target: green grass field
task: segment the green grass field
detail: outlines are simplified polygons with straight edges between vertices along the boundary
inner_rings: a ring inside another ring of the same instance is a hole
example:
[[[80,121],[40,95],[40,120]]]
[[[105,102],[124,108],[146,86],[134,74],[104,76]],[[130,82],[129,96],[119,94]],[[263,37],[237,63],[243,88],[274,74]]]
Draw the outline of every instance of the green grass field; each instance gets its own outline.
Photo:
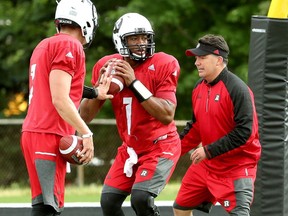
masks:
[[[72,186],[67,186],[65,196],[65,202],[99,202],[101,193],[102,185],[91,185],[89,186],[80,187]],[[13,186],[10,188],[0,188],[1,191],[0,196],[0,203],[30,203],[31,201],[30,192],[30,188],[22,188],[17,186]],[[175,198],[180,185],[179,183],[169,183],[164,189],[161,194],[157,198],[157,200],[166,201],[173,201]],[[129,200],[129,197],[126,199]]]

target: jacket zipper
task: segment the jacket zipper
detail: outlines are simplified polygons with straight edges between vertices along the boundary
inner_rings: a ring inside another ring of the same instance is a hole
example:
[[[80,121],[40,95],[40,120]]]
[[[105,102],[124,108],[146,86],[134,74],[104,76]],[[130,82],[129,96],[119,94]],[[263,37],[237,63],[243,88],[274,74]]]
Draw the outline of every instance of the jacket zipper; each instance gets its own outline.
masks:
[[[206,100],[206,112],[208,112],[209,104],[210,95],[211,91],[211,86],[209,86],[207,99]]]

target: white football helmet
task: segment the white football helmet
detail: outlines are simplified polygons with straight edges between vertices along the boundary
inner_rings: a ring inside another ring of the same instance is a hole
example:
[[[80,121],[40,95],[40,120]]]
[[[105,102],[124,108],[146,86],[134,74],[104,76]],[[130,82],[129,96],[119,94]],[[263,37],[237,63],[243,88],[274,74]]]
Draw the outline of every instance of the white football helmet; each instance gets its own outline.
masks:
[[[80,27],[81,27],[83,37],[85,37],[86,45],[84,46],[89,46],[92,42],[94,38],[95,32],[98,26],[98,17],[96,8],[94,4],[89,0],[56,0],[57,4],[58,4],[56,9],[55,16],[55,22],[57,31],[59,32],[61,28],[61,25],[76,25]]]
[[[114,26],[113,33],[113,41],[117,50],[121,56],[125,57],[129,57],[134,60],[138,61],[142,61],[154,55],[155,49],[154,36],[154,32],[148,19],[141,15],[137,13],[127,13],[120,17],[116,22]],[[126,36],[135,35],[139,34],[146,34],[148,37],[148,45],[139,45],[139,49],[145,49],[146,53],[140,56],[140,55],[131,52],[125,38]]]

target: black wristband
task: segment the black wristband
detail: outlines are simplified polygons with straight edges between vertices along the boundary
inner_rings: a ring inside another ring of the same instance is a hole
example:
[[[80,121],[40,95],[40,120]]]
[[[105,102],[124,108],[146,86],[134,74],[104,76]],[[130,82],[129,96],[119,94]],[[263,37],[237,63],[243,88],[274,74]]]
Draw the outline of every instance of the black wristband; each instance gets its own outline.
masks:
[[[130,88],[131,90],[134,94],[140,103],[142,103],[142,102],[147,100],[148,99],[153,95],[139,80],[135,79],[129,86],[129,90]]]
[[[98,90],[96,88],[90,87],[84,85],[82,97],[83,98],[93,99],[98,97]]]

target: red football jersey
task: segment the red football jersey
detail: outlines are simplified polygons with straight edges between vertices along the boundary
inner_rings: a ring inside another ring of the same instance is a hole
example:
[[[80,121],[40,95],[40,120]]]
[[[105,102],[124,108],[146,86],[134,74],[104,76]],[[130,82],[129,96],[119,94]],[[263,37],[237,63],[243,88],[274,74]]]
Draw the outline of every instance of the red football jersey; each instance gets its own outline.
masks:
[[[150,115],[142,106],[129,88],[125,87],[120,93],[117,93],[111,101],[116,119],[119,134],[121,138],[126,144],[134,149],[138,153],[146,150],[152,147],[154,141],[158,138],[167,134],[177,131],[176,126],[174,121],[167,125],[163,124],[155,118]],[[134,69],[136,78],[141,81],[152,94],[156,97],[167,99],[176,105],[176,89],[180,72],[179,62],[173,56],[160,52],[156,53]],[[92,80],[92,84],[95,85],[98,79],[100,70],[107,60],[114,58],[123,59],[118,53],[113,55],[105,56],[96,63],[93,69]]]
[[[82,96],[83,88],[86,71],[85,64],[85,55],[82,44],[76,39],[66,34],[60,34],[55,35],[40,42],[34,50],[30,60],[29,75],[29,106],[27,114],[23,124],[22,131],[27,131],[51,133],[62,135],[72,134],[76,132],[72,127],[61,118],[52,103],[49,84],[49,75],[52,70],[57,69],[62,70],[70,74],[72,77],[70,97],[78,109]]]

